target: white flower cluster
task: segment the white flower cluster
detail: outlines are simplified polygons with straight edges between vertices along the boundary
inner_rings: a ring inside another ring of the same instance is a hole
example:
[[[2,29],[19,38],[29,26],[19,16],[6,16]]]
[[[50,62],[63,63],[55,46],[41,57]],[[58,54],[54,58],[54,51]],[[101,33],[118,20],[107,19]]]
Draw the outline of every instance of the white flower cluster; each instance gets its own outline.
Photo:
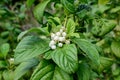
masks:
[[[14,58],[11,58],[8,60],[10,64],[14,64]]]
[[[67,40],[66,37],[65,27],[63,27],[60,29],[61,30],[55,33],[51,33],[51,40],[49,44],[49,47],[52,49],[56,49],[56,46],[61,47],[64,45],[62,44],[70,44],[70,40]]]

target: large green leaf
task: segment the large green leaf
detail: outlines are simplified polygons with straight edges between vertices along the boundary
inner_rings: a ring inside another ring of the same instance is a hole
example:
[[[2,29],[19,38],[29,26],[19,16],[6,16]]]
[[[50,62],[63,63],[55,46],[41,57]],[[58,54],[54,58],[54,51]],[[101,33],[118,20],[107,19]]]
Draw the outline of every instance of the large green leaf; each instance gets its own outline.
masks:
[[[120,75],[119,75],[115,77],[114,76],[114,80],[120,80]]]
[[[113,30],[116,26],[116,21],[112,20],[101,19],[100,18],[98,22],[96,21],[94,21],[94,25],[95,25],[92,29],[92,33],[97,36],[101,36],[102,37]]]
[[[27,6],[30,7],[31,7],[35,0],[27,0],[26,3]]]
[[[42,18],[44,13],[44,10],[47,5],[50,1],[51,0],[45,0],[40,3],[35,7],[33,12],[36,19],[40,22],[42,22]]]
[[[102,36],[108,33],[113,30],[116,26],[116,21],[108,20],[106,21],[105,21],[103,25],[99,34],[99,36]],[[97,33],[97,35],[98,35],[98,34]]]
[[[52,65],[50,61],[42,60],[36,68],[33,73],[30,80],[51,80],[52,76],[54,73],[55,66],[53,64]]]
[[[113,63],[113,59],[105,57],[100,57],[100,65],[99,72],[101,72],[105,69],[106,69],[110,68]],[[97,68],[96,68],[97,70],[99,69]]]
[[[30,59],[32,60],[29,60],[20,64],[17,68],[16,67],[14,74],[15,72],[14,80],[17,80],[23,76],[27,71],[38,63],[39,62],[35,59]]]
[[[75,8],[74,3],[72,3],[67,0],[61,0],[61,2],[66,10],[67,10],[71,13],[74,13],[75,12]]]
[[[18,40],[22,39],[23,37],[24,36],[29,33],[33,32],[37,33],[41,35],[48,35],[49,34],[48,30],[45,29],[47,28],[35,27],[33,28],[32,28],[28,30],[21,32],[18,37]]]
[[[66,30],[69,35],[71,32],[71,34],[74,33],[75,29],[75,23],[72,19],[68,19],[67,25],[66,28],[68,30]]]
[[[80,63],[78,69],[77,73],[78,79],[79,80],[90,80],[90,69],[87,63]]]
[[[33,73],[30,80],[72,80],[72,76],[71,76],[67,73],[62,70],[58,67],[54,67],[56,66],[51,62],[47,60],[42,60],[36,68]]]
[[[73,80],[73,77],[69,75],[69,74],[65,72],[61,69],[58,67],[56,67],[54,72],[53,79],[54,80]]]
[[[116,6],[118,7],[112,8],[110,12],[112,13],[116,13],[120,11],[120,6]]]
[[[14,72],[10,70],[9,71],[5,70],[3,73],[3,80],[14,80]]]
[[[100,65],[99,54],[97,50],[93,44],[88,41],[84,39],[76,38],[75,38],[71,40],[73,41],[73,42],[77,44],[80,49],[84,52],[85,52],[85,53],[90,60],[98,66]]]
[[[7,68],[8,65],[6,61],[0,60],[0,69],[3,68]]]
[[[15,63],[17,63],[28,60],[34,57],[44,53],[50,49],[48,43],[49,45],[49,40],[45,39],[43,39],[33,36],[28,36],[23,39],[21,41],[18,45],[15,50]]]
[[[78,66],[78,60],[77,53],[77,49],[75,45],[73,44],[69,44],[71,45],[64,45],[64,47],[62,48],[57,48],[52,54],[52,58],[53,60],[60,68],[69,73],[73,73],[77,70]]]
[[[51,49],[50,51],[46,52],[43,57],[46,59],[51,59],[53,57],[51,56],[53,52]]]
[[[0,56],[4,58],[6,58],[7,55],[9,51],[10,47],[11,46],[7,43],[5,43],[1,45],[0,50]]]
[[[102,5],[105,4],[106,4],[110,1],[108,0],[98,0],[98,4]]]
[[[0,73],[0,80],[2,80],[2,70]]]
[[[113,41],[111,45],[111,46],[112,51],[116,57],[120,58],[120,41]]]
[[[90,64],[94,70],[98,72],[99,73],[100,73],[106,69],[109,69],[110,67],[113,63],[113,59],[105,57],[100,57],[100,66],[98,68],[96,65],[92,63]]]

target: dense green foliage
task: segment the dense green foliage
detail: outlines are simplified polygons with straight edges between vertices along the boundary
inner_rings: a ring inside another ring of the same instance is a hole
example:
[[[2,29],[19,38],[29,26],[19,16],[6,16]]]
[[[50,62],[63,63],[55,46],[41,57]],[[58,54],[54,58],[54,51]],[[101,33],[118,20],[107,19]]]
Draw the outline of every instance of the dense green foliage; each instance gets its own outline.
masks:
[[[1,0],[0,3],[0,61],[0,80],[120,80],[120,23],[120,0],[20,0],[16,1],[8,0]]]

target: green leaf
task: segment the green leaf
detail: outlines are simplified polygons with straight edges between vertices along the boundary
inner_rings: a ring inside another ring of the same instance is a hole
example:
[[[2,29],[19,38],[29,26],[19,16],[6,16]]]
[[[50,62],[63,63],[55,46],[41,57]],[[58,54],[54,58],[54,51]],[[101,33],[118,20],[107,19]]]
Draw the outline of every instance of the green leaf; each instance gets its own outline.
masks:
[[[73,42],[77,44],[80,49],[84,52],[85,52],[85,53],[90,60],[98,66],[100,65],[99,54],[97,50],[93,44],[88,41],[84,39],[76,38],[75,38],[71,40],[73,41]]]
[[[6,80],[14,80],[14,72],[10,70],[9,71],[5,70],[3,73],[3,79]]]
[[[75,23],[72,19],[68,19],[67,26],[66,27],[67,31],[66,29],[67,33],[67,34],[71,34],[74,33],[75,29]]]
[[[52,54],[52,58],[53,60],[60,68],[69,73],[73,73],[77,70],[78,66],[78,60],[77,53],[77,49],[75,45],[73,44],[69,44],[71,45],[63,45],[65,46],[61,48],[57,48]]]
[[[2,80],[2,70],[0,73],[0,80]]]
[[[115,77],[114,76],[114,80],[120,80],[120,75],[119,75]]]
[[[120,73],[120,68],[115,65],[117,64],[113,64],[114,68],[112,68],[112,75],[114,76],[118,76]]]
[[[80,38],[80,37],[79,33],[72,33],[68,34],[69,37],[73,37]]]
[[[66,10],[67,10],[71,13],[74,13],[75,12],[75,8],[74,3],[72,3],[67,0],[61,0],[61,2]]]
[[[26,71],[28,71],[38,63],[39,62],[35,59],[30,59],[32,60],[29,60],[20,64],[17,68],[16,67],[14,74],[15,72],[14,80],[18,80],[20,78],[26,73],[28,72]]]
[[[51,54],[54,52],[50,50],[51,51],[46,52],[43,57],[46,59],[51,59],[52,58]]]
[[[71,76],[67,73],[62,70],[58,67],[54,67],[56,66],[51,62],[47,60],[42,60],[36,68],[33,73],[30,80],[73,80],[72,77],[73,76]]]
[[[108,0],[98,0],[98,4],[103,5],[108,3],[110,1]]]
[[[113,41],[111,45],[111,46],[112,51],[116,57],[120,58],[120,41]]]
[[[48,43],[49,45],[49,40],[47,39],[43,39],[33,36],[28,36],[24,38],[23,38],[20,43],[19,43],[14,51],[15,51],[15,63],[20,63],[20,62],[28,60],[39,55],[44,53],[50,49]]]
[[[5,10],[1,9],[0,10],[0,15],[7,13],[6,12]]]
[[[2,55],[5,59],[9,51],[10,47],[11,46],[7,43],[5,43],[1,45],[0,50],[1,55]]]
[[[101,36],[102,37],[111,31],[115,28],[117,23],[116,22],[115,20],[108,20],[104,19],[100,19],[97,21],[93,21],[94,25],[95,25],[92,29],[92,33],[97,36]]]
[[[110,68],[110,67],[113,63],[113,59],[105,57],[100,57],[100,66],[98,67],[92,63],[91,64],[92,68],[96,71],[100,73],[104,70]]]
[[[17,39],[18,41],[24,37],[22,36],[25,36],[28,32],[28,30],[24,31],[19,34]]]
[[[115,13],[119,11],[120,11],[120,6],[118,6],[116,7],[111,9],[110,11],[111,13]]]
[[[48,35],[50,33],[44,28],[39,27],[35,27],[33,28],[32,28],[23,32],[20,33],[18,37],[18,41],[24,37],[22,36],[24,36],[29,33],[33,32],[37,33],[41,35]]]
[[[60,18],[58,17],[50,17],[51,20],[55,23],[59,25],[61,24]]]
[[[63,70],[58,67],[56,67],[54,72],[53,79],[51,80],[73,80],[72,76],[71,76],[67,73],[63,71]]]
[[[4,61],[0,60],[0,69],[3,68],[7,68],[8,65],[7,65],[6,61]]]
[[[101,29],[101,33],[100,31],[99,36],[102,36],[108,33],[113,30],[116,26],[116,22],[111,20],[107,21],[103,24],[103,25]]]
[[[51,79],[52,77],[52,76],[54,73],[55,66],[54,65],[49,62],[51,61],[43,60],[42,60],[36,68],[33,73],[30,80],[53,80]]]
[[[90,69],[87,63],[80,63],[78,69],[77,73],[78,79],[79,80],[90,80]]]
[[[31,7],[35,0],[27,0],[26,3],[27,6],[30,7]]]
[[[44,10],[47,5],[50,1],[51,0],[45,0],[40,3],[35,7],[33,12],[36,19],[40,22],[42,22],[42,18],[44,13]]]

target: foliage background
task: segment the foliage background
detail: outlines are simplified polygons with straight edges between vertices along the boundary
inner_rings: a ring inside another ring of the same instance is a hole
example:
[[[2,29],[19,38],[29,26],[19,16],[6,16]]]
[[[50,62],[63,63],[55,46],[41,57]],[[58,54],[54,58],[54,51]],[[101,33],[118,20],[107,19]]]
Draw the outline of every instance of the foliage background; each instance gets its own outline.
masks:
[[[65,17],[71,18],[75,21],[76,25],[76,33],[80,33],[79,34],[82,39],[86,39],[93,43],[97,45],[96,47],[98,50],[100,55],[105,57],[101,57],[101,60],[103,60],[103,62],[100,68],[101,69],[94,69],[97,68],[91,63],[89,64],[95,67],[92,71],[92,75],[90,77],[91,80],[120,80],[120,5],[120,1],[118,0],[64,0],[70,2],[68,3],[73,3],[74,1],[74,7],[69,5],[66,5],[58,0],[51,0],[51,1],[44,10],[43,6],[42,5],[43,11],[40,9],[41,13],[37,12],[38,9],[36,9],[39,4],[44,2],[44,0],[17,0],[19,1],[11,0],[1,0],[0,3],[0,80],[12,80],[16,77],[13,74],[17,67],[20,69],[24,68],[27,65],[32,67],[27,67],[26,72],[21,72],[17,74],[20,79],[21,80],[25,80],[30,78],[36,65],[37,65],[39,61],[32,60],[32,61],[31,63],[27,62],[26,63],[22,63],[22,66],[18,66],[18,64],[14,64],[14,61],[11,60],[11,58],[14,58],[14,50],[19,42],[17,39],[18,36],[22,31],[25,31],[32,28],[33,27],[37,27],[54,26],[54,24],[52,24],[52,22],[56,24],[53,17],[59,17],[62,22],[63,23],[64,23]],[[87,77],[89,77],[89,73],[82,73],[85,75],[79,80],[87,80]],[[29,35],[33,35],[32,34],[36,35],[36,33],[29,33]],[[83,68],[83,70],[84,70],[84,66],[80,66]],[[84,71],[81,70],[79,71],[86,72],[88,71]],[[41,14],[38,17],[37,14]]]

